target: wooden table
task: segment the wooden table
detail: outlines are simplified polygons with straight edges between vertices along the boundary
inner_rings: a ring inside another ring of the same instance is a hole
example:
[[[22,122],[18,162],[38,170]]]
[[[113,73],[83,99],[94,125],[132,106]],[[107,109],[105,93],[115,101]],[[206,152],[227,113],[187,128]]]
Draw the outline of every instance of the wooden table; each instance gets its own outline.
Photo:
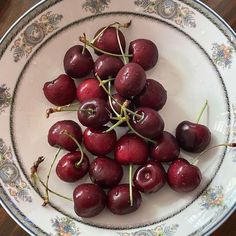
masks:
[[[0,0],[0,38],[8,28],[19,16],[36,3],[40,1],[37,0]],[[232,28],[236,31],[236,0],[202,0],[213,9],[227,21]],[[0,209],[0,236],[27,236],[28,234],[21,229],[7,214],[1,206]],[[212,236],[236,236],[236,211],[221,227],[212,234]]]

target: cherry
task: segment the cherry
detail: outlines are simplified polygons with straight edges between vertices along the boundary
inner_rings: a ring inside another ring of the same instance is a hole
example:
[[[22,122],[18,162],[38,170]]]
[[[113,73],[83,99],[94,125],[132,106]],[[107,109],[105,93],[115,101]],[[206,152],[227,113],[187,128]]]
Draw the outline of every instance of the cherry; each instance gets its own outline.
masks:
[[[205,126],[197,123],[193,123],[189,121],[183,121],[177,126],[176,131],[176,138],[180,146],[180,147],[189,152],[198,153],[203,151],[209,144],[211,140],[211,133],[209,129]]]
[[[114,152],[115,160],[122,165],[127,165],[132,164],[141,165],[146,163],[148,156],[148,147],[144,140],[135,134],[133,134],[129,133],[122,136],[116,143]]]
[[[201,173],[198,167],[191,164],[186,160],[181,158],[179,158],[174,161],[171,164],[168,169],[167,175],[168,177],[168,183],[172,189],[176,191],[177,192],[190,192],[194,190],[194,189],[198,187],[201,181],[202,177]]]
[[[115,186],[119,183],[122,178],[123,174],[123,170],[120,164],[116,162],[116,161],[105,156],[100,156],[95,159],[91,164],[89,170],[90,179],[91,179],[93,183],[97,184],[103,188],[110,188]]]
[[[142,106],[144,107],[148,107],[153,109],[158,110],[162,109],[165,104],[167,100],[167,93],[163,86],[158,82],[152,79],[147,79],[145,86],[141,93],[135,97],[134,101],[136,106],[138,107]]]
[[[115,130],[114,130],[107,132],[105,131],[109,128],[105,126],[98,128],[86,128],[84,132],[84,145],[88,151],[95,155],[99,156],[108,154],[109,153],[114,149],[116,142],[117,138]]]
[[[107,27],[106,30],[104,26],[103,28],[99,29],[95,35],[94,37],[95,37],[100,33],[100,34],[97,38],[94,43],[94,46],[104,51],[115,54],[120,54],[121,52],[117,37],[117,29],[114,27]],[[123,34],[119,29],[118,31],[118,35],[123,51],[125,51],[126,44],[124,35]],[[95,50],[95,52],[97,55],[101,55],[101,52]],[[101,32],[103,30],[104,30],[102,33]]]
[[[72,47],[71,47],[66,53],[64,57],[64,68],[66,73],[73,78],[77,78],[75,79],[81,78],[87,75],[92,71],[94,64],[93,59],[90,53],[87,48],[85,48],[81,45],[76,45]]]
[[[87,100],[81,103],[80,107],[77,113],[78,118],[81,124],[88,127],[99,127],[107,123],[110,119],[110,114],[106,101],[100,98],[96,98],[88,100]]]
[[[152,68],[156,65],[158,58],[158,50],[156,46],[151,40],[145,39],[137,39],[133,41],[132,41],[129,46],[129,54],[132,54],[133,56],[131,60],[131,62],[137,63],[138,64],[143,67],[144,70],[148,70]]]
[[[164,186],[166,179],[166,173],[162,165],[156,161],[150,160],[144,165],[139,167],[135,172],[133,179],[134,186],[140,191],[146,193],[151,193],[156,192],[161,188]]]
[[[129,63],[124,66],[121,69],[118,73],[115,79],[115,88],[119,94],[125,98],[129,98],[137,95],[141,92],[145,85],[146,81],[146,76],[145,72],[141,66],[135,63]]]
[[[160,115],[154,110],[150,108],[145,107],[141,107],[136,109],[136,114],[143,116],[140,118],[134,115],[130,122],[135,131],[136,131],[143,136],[151,139],[161,137],[163,133],[164,126],[164,122]]]
[[[107,95],[105,91],[100,86],[100,84],[98,80],[94,78],[89,78],[80,83],[79,86],[77,88],[77,97],[79,101],[79,102],[83,102],[87,100],[98,98],[105,100],[107,100]]]
[[[51,146],[58,146],[63,148],[69,151],[75,151],[77,148],[77,144],[69,137],[63,132],[67,131],[69,133],[80,143],[82,142],[82,132],[81,128],[77,123],[72,120],[63,120],[56,122],[54,125],[53,124],[49,130],[48,135],[48,141]]]
[[[89,161],[88,157],[84,154],[83,153],[83,158],[82,162],[78,165],[78,164],[81,160],[81,153],[80,151],[76,151],[74,152],[68,153],[61,158],[58,163],[56,167],[56,173],[58,177],[62,180],[66,182],[74,182],[82,178],[88,172],[89,166]]]
[[[52,81],[44,83],[43,91],[45,96],[48,100],[48,101],[57,106],[61,106],[66,105],[73,102],[73,101],[76,97],[76,87],[74,81],[68,76],[64,74],[62,74]]]
[[[107,206],[111,212],[118,215],[122,215],[131,213],[135,211],[140,207],[142,200],[141,194],[139,192],[135,187],[132,187],[133,197],[133,205],[131,205],[129,191],[129,185],[127,184],[122,184],[113,188],[108,192],[107,199]]]
[[[164,162],[169,162],[174,160],[179,157],[180,152],[180,148],[177,142],[175,137],[173,135],[166,131],[164,131],[162,137],[161,137],[158,139],[156,144],[152,144],[150,148],[150,157],[155,160],[157,161]]]
[[[99,76],[101,80],[105,80],[109,79],[109,77],[114,78],[115,78],[120,69],[124,66],[124,64],[120,58],[108,55],[102,54],[104,55],[99,56],[95,62],[94,67],[94,74]]]
[[[106,195],[102,188],[95,184],[88,183],[84,183],[84,184],[79,185],[75,188],[73,193],[74,207],[75,212],[78,216],[83,217],[92,217],[97,215],[104,209],[106,202]]]

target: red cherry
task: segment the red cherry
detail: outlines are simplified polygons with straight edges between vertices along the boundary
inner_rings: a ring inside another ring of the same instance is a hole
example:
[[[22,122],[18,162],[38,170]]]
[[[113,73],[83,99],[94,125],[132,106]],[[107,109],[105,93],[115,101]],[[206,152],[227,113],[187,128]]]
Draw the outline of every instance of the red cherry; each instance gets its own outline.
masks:
[[[98,98],[105,100],[107,100],[107,95],[105,91],[104,91],[100,85],[98,80],[94,78],[89,78],[80,83],[78,87],[77,88],[77,97],[80,102],[83,102],[87,100]]]
[[[163,187],[166,181],[166,173],[162,165],[159,163],[155,161],[150,160],[144,165],[139,167],[135,172],[133,179],[134,186],[140,191],[146,193],[151,193],[156,192],[161,188]]]
[[[133,204],[131,207],[130,198],[129,185],[127,184],[122,184],[113,188],[108,192],[107,201],[107,206],[108,208],[113,214],[122,215],[131,213],[135,211],[140,207],[142,200],[141,194],[139,192],[135,187],[132,187],[133,197]]]
[[[116,143],[114,152],[115,160],[121,164],[122,165],[126,165],[133,164],[140,165],[145,164],[148,158],[148,147],[144,140],[135,134],[133,134],[129,133],[121,137]]]
[[[48,101],[57,106],[63,106],[72,103],[73,101],[76,97],[76,88],[74,80],[72,79],[68,76],[64,74],[62,74],[55,79],[55,80],[48,82],[45,83],[43,89],[44,94]]]
[[[78,151],[74,152],[68,153],[61,158],[58,163],[56,167],[56,173],[58,177],[62,180],[66,182],[74,182],[82,178],[88,172],[89,166],[89,161],[88,157],[84,154],[83,155],[83,160],[77,168],[76,164],[81,160],[81,153]]]
[[[198,167],[191,164],[186,160],[181,158],[179,158],[170,164],[167,174],[168,176],[168,183],[172,189],[176,191],[177,192],[190,192],[197,188],[199,185],[201,181],[202,177],[201,172]]]
[[[108,127],[104,126],[100,128],[86,128],[84,132],[84,145],[88,151],[95,155],[100,156],[105,155],[109,153],[114,149],[116,142],[116,134],[115,130],[114,130],[107,132],[105,131],[109,128]]]
[[[82,131],[80,126],[75,122],[71,120],[63,120],[57,122],[49,129],[48,136],[48,141],[51,146],[58,146],[63,148],[69,151],[74,151],[78,148],[75,142],[63,132],[67,131],[70,135],[72,135],[80,144],[82,141]]]
[[[158,161],[163,162],[167,162],[175,160],[177,158],[178,158],[180,152],[180,148],[174,136],[168,132],[164,130],[163,135],[163,136],[158,139],[156,144],[152,144],[150,148],[150,157],[155,160]]]

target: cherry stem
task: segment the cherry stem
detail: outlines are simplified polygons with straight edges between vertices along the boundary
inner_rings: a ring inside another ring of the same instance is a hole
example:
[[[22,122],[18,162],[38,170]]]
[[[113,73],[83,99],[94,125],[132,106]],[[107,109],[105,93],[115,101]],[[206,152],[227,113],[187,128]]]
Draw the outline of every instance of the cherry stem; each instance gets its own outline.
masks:
[[[219,147],[229,147],[234,148],[236,147],[236,143],[226,143],[222,144],[219,144],[211,147],[207,149],[200,153],[197,157],[193,159],[192,164],[193,165],[197,165],[198,162],[201,156],[202,156],[206,153],[212,149]]]
[[[59,193],[58,193],[51,189],[47,187],[43,181],[41,179],[37,173],[34,173],[35,178],[38,179],[38,180],[42,185],[43,186],[48,189],[49,192],[53,194],[58,196],[59,197],[63,198],[70,201],[73,201],[72,198],[70,198]]]
[[[114,100],[120,107],[124,106],[121,104],[117,101],[116,102],[115,100],[112,96],[108,89],[106,88],[102,82],[101,78],[99,77],[97,73],[96,72],[95,76],[98,80],[100,82],[100,86],[102,86],[102,87],[106,93],[107,93],[110,98]],[[124,109],[135,116],[139,118],[142,118],[142,116],[127,108],[128,107],[123,107],[122,113]],[[120,116],[121,115],[117,116],[120,117]]]
[[[130,202],[130,206],[133,206],[133,198],[132,183],[132,171],[133,167],[131,163],[129,166],[129,192]]]
[[[120,40],[119,33],[119,26],[116,26],[116,33],[117,39],[121,53],[123,58],[124,64],[127,64],[127,60],[124,53]]]
[[[205,110],[208,104],[208,100],[206,100],[202,108],[201,109],[201,110],[197,118],[196,123],[198,124],[203,114],[203,113]]]
[[[88,46],[92,48],[96,51],[98,51],[104,54],[116,57],[120,57],[123,55],[119,54],[116,54],[108,52],[98,48],[88,41],[85,36],[80,36],[79,39],[82,43],[84,43]],[[125,54],[126,57],[131,57],[134,55]]]
[[[52,169],[59,154],[61,150],[61,146],[57,151],[56,155],[55,156],[51,165],[50,166],[49,172],[48,172],[46,180],[46,185],[45,189],[46,188],[43,206],[46,206],[49,202],[49,195],[48,190],[49,180],[51,173]]]
[[[105,131],[105,132],[109,132],[113,130],[115,128],[127,120],[126,119],[125,117],[121,117],[120,120],[118,120],[115,124]]]
[[[127,124],[131,131],[143,139],[154,144],[156,144],[156,142],[155,141],[144,136],[137,132],[131,125],[129,121],[129,115],[128,117],[127,113],[125,109],[123,111],[126,118],[126,120]]]
[[[108,28],[113,26],[117,26],[125,28],[128,28],[131,24],[131,19],[129,22],[122,24],[118,22],[115,22],[110,24],[100,31],[92,41],[91,39],[91,43],[94,43],[98,37],[100,37],[103,32]]]
[[[117,117],[120,117],[120,115],[114,108],[111,100],[111,96],[108,96],[110,106],[112,110]],[[111,94],[111,83],[109,80],[108,85],[108,93]]]
[[[82,54],[84,54],[86,47],[86,42],[84,42],[83,49],[82,50]],[[86,35],[84,33],[84,37],[86,40]]]
[[[84,158],[84,154],[81,146],[79,142],[66,130],[64,130],[63,133],[64,134],[71,138],[76,144],[77,145],[79,150],[81,154],[81,156],[80,160],[76,163],[75,162],[75,167],[78,168],[80,167],[81,163],[82,163]]]
[[[66,111],[76,111],[78,110],[71,109],[67,109],[65,108],[70,108],[72,106],[79,105],[79,103],[73,103],[71,104],[70,104],[63,106],[52,107],[46,110],[46,118],[49,118],[50,114],[57,112]]]

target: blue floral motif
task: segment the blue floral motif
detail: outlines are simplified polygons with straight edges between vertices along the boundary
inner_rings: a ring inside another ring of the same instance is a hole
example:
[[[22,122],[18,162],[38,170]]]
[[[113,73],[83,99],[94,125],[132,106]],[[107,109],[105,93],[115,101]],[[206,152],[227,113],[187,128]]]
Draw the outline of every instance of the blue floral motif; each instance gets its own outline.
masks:
[[[231,45],[223,44],[213,43],[212,48],[212,58],[215,64],[223,68],[223,69],[230,68],[233,60],[232,61],[234,49],[233,48]]]
[[[8,89],[5,84],[1,84],[3,85],[0,85],[0,114],[5,111],[6,108],[10,105],[11,101],[11,96],[9,91],[9,87]]]
[[[172,0],[135,0],[134,3],[137,6],[143,9],[143,11],[148,13],[155,14],[156,14],[166,19],[172,20],[174,22],[178,25],[183,28],[186,27],[190,27],[195,28],[196,24],[194,15],[195,13],[188,7],[186,7]]]
[[[75,222],[69,218],[67,217],[56,217],[56,218],[51,220],[52,224],[52,228],[53,227],[57,234],[57,236],[76,236],[80,234],[79,230],[76,226]]]
[[[204,209],[210,209],[218,207],[223,207],[224,205],[224,200],[223,187],[221,186],[215,186],[217,187],[208,188],[201,196],[201,208]]]
[[[11,196],[18,202],[21,200],[21,201],[28,202],[32,202],[32,198],[30,194],[30,189],[26,182],[22,179],[18,168],[14,163],[11,149],[6,145],[2,139],[0,139],[0,179],[3,183],[3,184],[8,191]]]
[[[119,233],[120,236],[173,236],[176,232],[179,226],[178,224],[168,225],[162,224],[152,229],[148,229],[140,230],[135,232],[129,233],[127,232],[123,233]]]
[[[46,13],[40,16],[41,17],[37,20],[36,20],[26,28],[24,32],[15,40],[13,45],[11,49],[13,52],[14,61],[17,62],[24,56],[28,57],[32,51],[34,47],[38,44],[49,34],[58,29],[58,25],[62,19],[63,17],[62,15],[58,14],[54,14],[50,11]]]
[[[82,8],[86,10],[84,11],[89,11],[94,14],[96,14],[100,13],[104,11],[108,8],[111,1],[112,0],[87,0],[83,3]]]

